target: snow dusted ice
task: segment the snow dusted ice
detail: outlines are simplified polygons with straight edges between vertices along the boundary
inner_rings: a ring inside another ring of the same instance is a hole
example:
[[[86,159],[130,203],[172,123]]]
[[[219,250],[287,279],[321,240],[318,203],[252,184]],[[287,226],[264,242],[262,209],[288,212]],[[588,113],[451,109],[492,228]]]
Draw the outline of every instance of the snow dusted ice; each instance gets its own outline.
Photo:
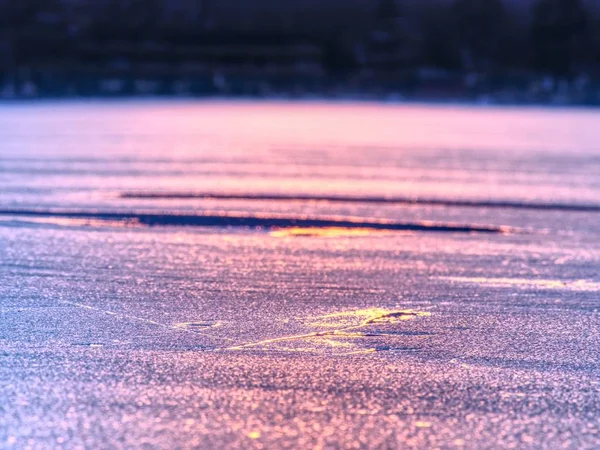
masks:
[[[600,112],[584,110],[412,106],[345,103],[157,102],[4,104],[0,114],[0,448],[314,448],[597,448],[600,444],[600,148]]]

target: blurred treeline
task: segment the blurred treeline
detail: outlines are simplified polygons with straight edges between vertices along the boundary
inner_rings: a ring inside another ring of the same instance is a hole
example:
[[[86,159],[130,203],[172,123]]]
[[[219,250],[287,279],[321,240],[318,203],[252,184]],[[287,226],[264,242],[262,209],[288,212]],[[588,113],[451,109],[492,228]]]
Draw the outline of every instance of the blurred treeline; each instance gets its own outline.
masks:
[[[227,8],[222,0],[0,0],[0,88],[4,85],[4,94],[27,92],[79,93],[144,91],[148,92],[214,90],[234,94],[240,85],[266,93],[294,85],[296,89],[317,90],[345,83],[346,89],[360,90],[365,86],[375,89],[408,91],[424,80],[454,89],[500,89],[502,84],[521,83],[524,90],[543,89],[556,91],[561,83],[582,88],[600,77],[600,16],[593,2],[582,0],[530,0],[526,5],[520,0],[387,0],[312,2],[312,8],[302,8],[303,0],[265,4],[253,7],[252,0],[229,1]]]

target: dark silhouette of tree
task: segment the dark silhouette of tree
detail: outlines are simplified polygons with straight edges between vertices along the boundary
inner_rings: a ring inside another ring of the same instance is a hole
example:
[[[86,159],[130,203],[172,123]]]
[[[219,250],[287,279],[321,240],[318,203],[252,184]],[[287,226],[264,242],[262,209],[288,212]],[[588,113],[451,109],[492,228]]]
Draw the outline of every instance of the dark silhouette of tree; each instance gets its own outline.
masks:
[[[419,11],[419,26],[422,36],[421,50],[418,60],[419,65],[428,67],[455,70],[460,69],[462,66],[460,51],[460,44],[457,36],[452,7],[445,4],[434,4],[424,2]]]
[[[600,15],[598,11],[595,11],[590,17],[590,24],[591,34],[590,38],[591,44],[591,50],[589,54],[589,64],[588,71],[592,73],[596,76],[600,74]]]
[[[64,45],[67,34],[67,25],[62,5],[60,0],[51,0],[41,3],[36,0],[22,0],[18,2],[0,2],[0,35],[4,35],[4,39],[10,41],[11,51],[14,55],[16,64],[28,66],[34,62],[59,60],[63,57],[65,49]]]
[[[404,35],[405,29],[405,24],[399,6],[395,0],[380,0],[375,13],[372,29],[368,44],[369,44],[368,52],[373,60],[374,65],[384,69],[395,69],[404,64],[405,59],[403,54],[406,40]]]
[[[89,6],[95,10],[95,18],[93,22],[92,31],[95,36],[107,39],[113,39],[118,40],[122,39],[149,40],[160,39],[162,30],[161,26],[163,7],[163,0],[130,0],[127,2],[120,0],[108,0],[102,4],[96,4]]]
[[[237,9],[215,0],[0,0],[0,82],[19,78],[41,83],[43,78],[78,77],[80,73],[92,73],[99,77],[106,71],[113,70],[135,77],[138,70],[169,73],[172,67],[201,67],[221,64],[223,58],[211,54],[204,46],[242,53],[235,57],[245,61],[243,48],[249,38],[253,43],[248,57],[266,67],[277,62],[277,52],[256,52],[256,46],[268,47],[286,42],[314,49],[309,57],[291,54],[284,57],[288,66],[302,68],[312,63],[332,79],[359,83],[364,74],[375,83],[400,83],[418,78],[417,73],[449,78],[472,70],[482,76],[465,77],[483,90],[490,86],[502,86],[512,79],[520,86],[527,86],[540,74],[550,74],[567,79],[578,79],[571,85],[592,90],[600,69],[600,18],[589,0],[536,0],[529,16],[517,4],[518,0],[397,0],[327,1],[289,2],[238,0]],[[302,58],[315,58],[307,63]]]
[[[462,62],[465,69],[488,70],[498,66],[506,56],[508,50],[505,46],[511,28],[511,24],[502,0],[455,0],[453,7],[453,12],[457,38],[460,48]]]
[[[377,19],[385,19],[394,18],[399,16],[399,9],[397,4],[395,0],[380,0],[377,7],[376,14]]]
[[[532,26],[532,47],[534,56],[535,68],[545,72],[560,76],[566,76],[573,75],[586,64],[586,54],[589,55],[590,48],[588,14],[581,0],[540,0],[535,4]]]

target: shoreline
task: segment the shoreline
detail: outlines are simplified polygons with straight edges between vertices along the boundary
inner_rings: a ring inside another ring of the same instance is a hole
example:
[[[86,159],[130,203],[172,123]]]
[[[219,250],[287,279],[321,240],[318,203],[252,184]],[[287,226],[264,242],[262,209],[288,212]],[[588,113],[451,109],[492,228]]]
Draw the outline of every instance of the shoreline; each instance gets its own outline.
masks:
[[[248,103],[277,103],[306,104],[317,103],[340,104],[350,103],[355,104],[374,104],[382,106],[415,106],[483,108],[520,109],[546,109],[593,110],[600,109],[600,101],[596,103],[576,102],[559,103],[555,102],[520,102],[482,101],[475,99],[453,98],[448,99],[444,98],[414,98],[390,99],[385,97],[367,96],[331,96],[327,95],[303,96],[260,96],[226,95],[117,95],[96,95],[64,96],[45,95],[32,97],[28,96],[22,96],[7,98],[0,97],[0,106],[57,103],[69,104],[76,103],[164,102],[183,103],[239,102]]]

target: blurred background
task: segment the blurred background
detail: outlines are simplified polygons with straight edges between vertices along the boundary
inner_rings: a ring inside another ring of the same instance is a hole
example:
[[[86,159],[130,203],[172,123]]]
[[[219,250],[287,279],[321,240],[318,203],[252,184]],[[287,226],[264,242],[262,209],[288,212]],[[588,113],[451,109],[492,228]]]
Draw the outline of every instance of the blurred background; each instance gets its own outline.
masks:
[[[489,103],[600,104],[600,0],[141,0],[0,0],[0,98],[159,96],[219,96],[285,98],[336,98],[401,100],[470,101]]]

